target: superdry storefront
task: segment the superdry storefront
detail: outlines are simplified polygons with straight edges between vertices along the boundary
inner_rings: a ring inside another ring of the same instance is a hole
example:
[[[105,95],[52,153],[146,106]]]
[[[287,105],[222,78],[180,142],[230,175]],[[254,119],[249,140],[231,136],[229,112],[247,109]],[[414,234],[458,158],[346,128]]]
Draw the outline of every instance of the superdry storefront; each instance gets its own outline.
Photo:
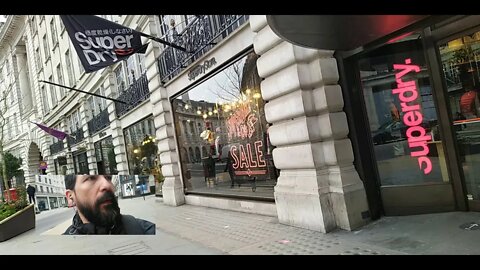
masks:
[[[393,16],[382,15],[374,16],[345,16],[344,21],[357,21],[356,34],[347,38],[334,40],[326,35],[329,30],[314,27],[319,35],[316,40],[307,35],[302,37],[302,30],[292,31],[296,27],[301,25],[302,17],[308,17],[305,22],[335,20],[326,16],[298,16],[298,26],[294,23],[286,24],[285,16],[267,16],[268,23],[276,33],[294,43],[316,48],[334,50],[339,67],[340,79],[355,160],[354,164],[364,184],[372,217],[377,218],[382,215],[403,215],[460,210],[465,211],[480,211],[480,98],[480,16],[409,16]],[[347,25],[331,21],[346,30]],[[378,25],[385,26],[380,31]],[[296,36],[288,36],[295,31]]]
[[[250,50],[234,60],[228,63],[226,67],[208,78],[189,88],[172,99],[179,153],[184,185],[187,194],[196,194],[245,198],[268,201],[274,201],[273,193],[278,173],[273,163],[272,150],[268,136],[268,125],[265,119],[264,104],[260,89],[260,80],[256,64],[258,56]]]

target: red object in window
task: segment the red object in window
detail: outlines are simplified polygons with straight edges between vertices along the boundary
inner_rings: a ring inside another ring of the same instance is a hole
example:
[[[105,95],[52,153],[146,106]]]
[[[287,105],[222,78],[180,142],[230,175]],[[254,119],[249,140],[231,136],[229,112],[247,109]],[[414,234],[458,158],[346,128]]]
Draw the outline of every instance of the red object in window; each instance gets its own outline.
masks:
[[[10,196],[10,201],[16,201],[18,199],[17,192],[15,188],[11,188],[9,189],[10,193],[9,192]],[[4,193],[4,197],[6,200],[7,196],[7,190],[5,190]]]
[[[466,115],[469,114],[475,114],[474,105],[475,104],[476,92],[472,90],[463,94],[460,99],[460,107],[462,114]]]

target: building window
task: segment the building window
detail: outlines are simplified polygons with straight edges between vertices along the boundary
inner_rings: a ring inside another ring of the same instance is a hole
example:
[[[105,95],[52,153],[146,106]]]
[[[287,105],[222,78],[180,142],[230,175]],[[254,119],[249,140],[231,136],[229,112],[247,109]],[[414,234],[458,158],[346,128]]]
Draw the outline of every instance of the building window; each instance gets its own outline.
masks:
[[[443,80],[447,88],[445,100],[448,104],[452,128],[454,131],[454,140],[457,147],[460,163],[460,167],[463,171],[465,194],[469,205],[476,205],[480,200],[480,180],[478,176],[480,171],[478,164],[478,135],[480,131],[480,100],[479,96],[480,78],[480,31],[466,33],[462,36],[457,36],[441,43],[438,46],[442,63],[444,67],[444,75]]]
[[[161,38],[165,38],[167,35],[169,31],[169,24],[168,20],[170,16],[168,15],[159,15],[160,29],[160,34]]]
[[[10,75],[10,62],[8,58],[7,58],[5,63],[6,71],[7,76]]]
[[[47,61],[50,57],[49,58],[50,52],[49,48],[48,50],[48,45],[47,34],[45,34],[42,39],[43,43],[43,50],[45,58],[45,62],[47,62]]]
[[[51,22],[50,20],[50,26],[52,41],[52,46],[54,46],[55,47],[58,41],[57,37],[57,33],[55,23],[55,18],[52,18]]]
[[[12,137],[11,131],[12,131],[10,119],[12,118],[8,117],[6,118],[7,126],[7,138],[9,139],[13,138]]]
[[[81,76],[84,72],[85,74],[85,70],[83,66],[79,57],[77,55],[77,59],[79,68],[79,73]]]
[[[56,68],[57,70],[58,84],[63,85],[64,85],[63,73],[62,71],[61,64],[59,63]],[[65,89],[63,87],[59,87],[60,91],[61,100],[63,97],[65,97]]]
[[[436,146],[441,144],[441,137],[438,131],[438,120],[432,94],[433,90],[430,81],[429,74],[421,37],[419,33],[413,33],[408,36],[394,42],[359,59],[358,64],[360,75],[362,93],[365,103],[370,133],[373,144],[374,156],[382,189],[387,186],[396,186],[448,182],[448,175],[442,175],[440,166],[445,162],[440,154],[433,155],[428,152],[437,152]],[[415,66],[415,70],[405,72],[400,68],[406,66]],[[400,86],[398,82],[404,82],[408,87]]]
[[[155,136],[155,131],[153,123],[153,116],[150,116],[145,119],[138,122],[129,127],[124,129],[124,133],[127,152],[127,157],[129,168],[129,173],[133,175],[148,175],[152,174],[157,175],[159,174],[159,163],[157,155],[157,142]]]
[[[44,85],[42,85],[41,88],[41,94],[42,100],[43,110],[45,114],[48,113],[50,108],[49,107],[48,98],[47,94],[48,94]]]
[[[116,168],[117,162],[116,164],[114,148],[112,141],[112,135],[102,140],[94,143],[95,153],[97,162],[98,174],[103,175],[108,175],[117,174],[118,172]]]
[[[134,83],[136,79],[137,78],[139,77],[136,70],[135,63],[135,57],[129,57],[127,60],[127,72],[128,84],[130,85]]]
[[[31,15],[30,25],[32,33],[32,35],[35,35],[37,31],[36,21],[35,19],[35,15],[33,15],[32,17]]]
[[[14,93],[14,89],[15,85],[12,85],[14,86],[10,86],[12,87],[6,91],[9,91],[9,94],[10,104],[14,104],[15,102]]]
[[[97,115],[105,109],[107,108],[106,99],[95,96],[92,96],[87,99],[87,104],[88,102],[92,118]],[[101,87],[96,91],[94,92],[95,94],[105,96],[105,91],[103,87]]]
[[[265,103],[261,95],[260,86],[261,79],[258,74],[256,63],[258,57],[254,52],[250,52],[221,71],[173,100],[174,120],[177,124],[175,129],[177,135],[183,179],[187,192],[191,191],[229,195],[248,194],[252,197],[260,197],[273,200],[273,191],[278,175],[278,171],[273,164],[272,149],[268,135],[268,125],[265,118],[264,107]],[[199,136],[189,136],[178,124],[184,120],[189,122],[192,130],[190,134],[195,134],[194,127],[200,128]],[[210,90],[205,92],[206,86]]]
[[[122,91],[126,90],[126,86],[124,73],[123,71],[123,67],[121,64],[117,66],[114,71],[116,79],[117,88],[117,92],[119,95]]]
[[[63,34],[65,30],[65,26],[62,20],[59,20],[61,28],[61,36]]]
[[[36,48],[35,51],[35,63],[37,66],[37,72],[40,72],[42,69],[41,55],[40,48]]]
[[[44,50],[45,62],[51,57],[49,56],[51,52],[50,53],[47,37],[47,35],[45,34],[42,39],[44,47]]]
[[[75,174],[89,174],[89,170],[88,165],[87,156],[86,152],[82,152],[84,153],[78,153],[73,155],[74,162],[74,166]]]
[[[19,134],[20,133],[19,130],[19,125],[17,124],[13,125],[15,126],[15,135]],[[18,121],[19,119],[18,120],[17,115],[16,111],[13,115],[13,117],[14,121]]]
[[[69,86],[72,87],[75,85],[75,79],[73,71],[72,62],[70,52],[70,50],[67,50],[65,53],[65,62],[67,70],[67,73],[69,81]]]
[[[54,85],[50,85],[50,93],[52,102],[52,106],[54,107],[56,106],[58,102],[57,97],[56,90]],[[49,79],[50,82],[53,82],[53,76],[50,76]]]
[[[65,156],[61,156],[55,159],[54,158],[55,171],[55,175],[66,175],[67,167],[66,168],[67,162],[67,160]]]
[[[74,132],[77,130],[81,129],[80,116],[80,114],[79,109],[74,110],[71,114],[67,116],[67,124],[69,127],[70,132]]]

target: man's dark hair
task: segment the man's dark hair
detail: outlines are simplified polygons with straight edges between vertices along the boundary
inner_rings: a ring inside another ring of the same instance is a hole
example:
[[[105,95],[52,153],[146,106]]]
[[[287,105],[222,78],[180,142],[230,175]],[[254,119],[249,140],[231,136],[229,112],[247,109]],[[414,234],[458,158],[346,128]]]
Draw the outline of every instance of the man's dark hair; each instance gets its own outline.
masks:
[[[65,185],[66,189],[74,190],[76,181],[76,175],[65,175]]]

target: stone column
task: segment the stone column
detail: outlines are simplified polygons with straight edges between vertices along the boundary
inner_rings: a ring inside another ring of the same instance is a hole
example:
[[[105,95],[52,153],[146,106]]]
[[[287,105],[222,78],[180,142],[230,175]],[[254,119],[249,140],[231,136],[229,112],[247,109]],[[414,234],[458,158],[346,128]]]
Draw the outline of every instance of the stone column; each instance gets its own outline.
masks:
[[[21,105],[24,113],[28,113],[33,109],[32,96],[28,74],[27,59],[26,54],[26,50],[25,46],[21,45],[16,45],[15,50],[16,59],[18,74],[20,91],[21,95]]]
[[[338,227],[350,230],[365,224],[366,220],[362,218],[362,213],[368,210],[364,187],[353,165],[353,152],[348,135],[348,124],[343,108],[343,96],[338,81],[339,77],[337,64],[332,51],[317,50],[300,47],[282,40],[269,28],[265,15],[252,15],[249,20],[252,31],[256,33],[254,40],[254,48],[256,53],[261,56],[257,61],[259,75],[264,79],[261,84],[262,97],[268,102],[265,106],[266,120],[272,124],[269,131],[271,143],[277,147],[273,150],[273,157],[276,167],[281,170],[274,193],[279,221],[285,224],[323,232],[328,232]]]
[[[117,168],[118,174],[129,175],[127,157],[124,138],[123,131],[120,120],[116,117],[114,101],[107,101],[107,109],[109,116],[110,123],[110,127],[112,131],[112,143],[114,147],[115,158],[117,163]],[[114,73],[110,67],[103,72],[108,72],[108,74],[102,74],[102,76],[106,76],[108,78],[105,84],[105,96],[112,98],[117,98],[116,91],[116,87]]]
[[[158,69],[157,60],[160,54],[160,49],[157,43],[152,43],[152,46],[149,46],[145,55],[145,63],[147,71],[147,77],[149,82],[150,96],[150,101],[153,106],[153,113],[156,132],[156,137],[158,141],[158,148],[160,155],[160,161],[162,168],[162,173],[165,178],[162,189],[163,201],[166,205],[177,206],[185,203],[184,187],[180,176],[179,159],[176,149],[176,145],[174,137],[174,130],[172,118],[171,108],[166,89],[161,83]],[[150,31],[152,35],[156,36],[156,29],[153,16],[149,16]]]
[[[54,159],[51,153],[50,147],[53,143],[53,141],[52,136],[46,133],[45,133],[41,135],[40,140],[43,141],[44,156],[44,160],[47,161],[47,166],[46,173],[49,174],[53,174],[55,173],[54,164]],[[38,169],[34,174],[38,174]],[[33,167],[32,170],[33,172]]]
[[[67,138],[65,138],[64,141],[64,152],[66,157],[67,165],[66,163],[67,169],[66,173],[69,174],[75,174],[75,170],[73,156],[71,149],[68,147]],[[66,117],[64,115],[61,119],[60,123],[60,127],[63,132],[69,133],[71,132],[68,128],[66,121]]]
[[[84,138],[83,142],[79,143],[79,145],[84,145],[86,149],[88,166],[90,175],[96,175],[98,171],[96,160],[95,152],[92,139],[90,136],[87,123],[88,121],[90,112],[86,100],[86,96],[82,96],[78,102],[80,103],[80,125],[79,129],[83,131]]]
[[[52,210],[52,208],[50,202],[50,197],[47,195],[46,197],[48,206],[48,210]]]

